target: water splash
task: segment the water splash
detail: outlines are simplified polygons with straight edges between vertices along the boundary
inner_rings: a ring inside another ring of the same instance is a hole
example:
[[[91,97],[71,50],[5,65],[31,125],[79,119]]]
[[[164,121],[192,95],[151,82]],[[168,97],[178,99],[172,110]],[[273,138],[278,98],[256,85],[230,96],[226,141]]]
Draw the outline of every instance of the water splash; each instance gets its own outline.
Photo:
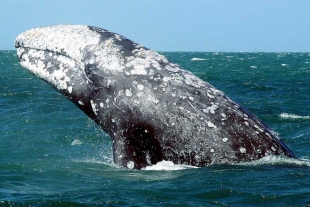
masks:
[[[197,168],[199,168],[194,166],[182,165],[174,164],[174,163],[170,161],[166,161],[164,160],[162,161],[157,163],[157,164],[150,166],[148,166],[142,170],[146,170],[161,171],[166,171],[181,170]]]

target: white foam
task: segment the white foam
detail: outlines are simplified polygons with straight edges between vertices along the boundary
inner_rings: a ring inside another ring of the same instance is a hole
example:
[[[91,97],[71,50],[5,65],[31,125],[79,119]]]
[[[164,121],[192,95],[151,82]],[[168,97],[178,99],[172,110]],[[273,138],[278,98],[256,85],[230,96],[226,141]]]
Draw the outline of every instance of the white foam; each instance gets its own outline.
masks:
[[[250,166],[269,165],[288,165],[305,166],[310,167],[310,160],[308,159],[298,159],[290,158],[285,156],[281,156],[271,155],[270,156],[266,156],[258,160],[253,161],[249,162],[242,163],[236,164],[239,165]]]
[[[286,113],[282,113],[279,115],[281,118],[290,119],[310,119],[310,116],[301,116],[293,114]]]
[[[192,58],[191,61],[202,61],[206,59],[200,58]]]
[[[195,168],[199,168],[198,167],[185,165],[177,165],[170,161],[164,161],[166,160],[157,163],[157,164],[150,166],[148,166],[142,170],[148,170],[161,171],[165,171],[182,170]]]

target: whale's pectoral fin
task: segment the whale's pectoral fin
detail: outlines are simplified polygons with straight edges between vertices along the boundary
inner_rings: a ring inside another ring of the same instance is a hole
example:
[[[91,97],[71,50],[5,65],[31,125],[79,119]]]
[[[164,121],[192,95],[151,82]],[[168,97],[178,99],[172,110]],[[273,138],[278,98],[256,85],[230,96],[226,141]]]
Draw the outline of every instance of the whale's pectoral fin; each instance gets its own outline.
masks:
[[[155,164],[158,162],[163,160],[162,148],[156,136],[155,129],[147,123],[136,123],[132,125],[125,130],[121,130],[119,133],[114,136],[113,143],[113,147],[114,161],[116,164],[124,166],[128,168],[141,169],[147,166]]]

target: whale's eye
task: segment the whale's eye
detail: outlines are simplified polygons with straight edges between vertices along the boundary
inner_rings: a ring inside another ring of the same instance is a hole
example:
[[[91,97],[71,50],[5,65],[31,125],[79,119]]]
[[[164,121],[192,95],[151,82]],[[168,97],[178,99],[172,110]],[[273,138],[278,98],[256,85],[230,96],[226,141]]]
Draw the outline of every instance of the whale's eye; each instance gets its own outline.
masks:
[[[95,67],[93,64],[88,64],[90,65],[86,65],[85,68],[85,75],[89,78],[91,78],[92,75]]]

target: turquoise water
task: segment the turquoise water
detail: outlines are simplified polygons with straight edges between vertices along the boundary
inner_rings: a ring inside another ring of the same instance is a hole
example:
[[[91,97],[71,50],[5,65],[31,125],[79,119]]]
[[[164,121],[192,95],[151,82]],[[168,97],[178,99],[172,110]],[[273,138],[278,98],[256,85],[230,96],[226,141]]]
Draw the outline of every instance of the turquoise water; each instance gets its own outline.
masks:
[[[183,167],[181,171],[169,166],[161,170],[129,170],[114,165],[112,160],[111,141],[86,115],[65,98],[44,82],[31,75],[18,64],[14,51],[0,51],[0,206],[168,206],[310,206],[310,57],[310,53],[224,53],[166,52],[162,53],[169,59],[225,92],[228,96],[250,109],[280,135],[301,160],[296,160],[280,157],[268,157],[251,163],[239,165],[217,165],[194,169]]]

